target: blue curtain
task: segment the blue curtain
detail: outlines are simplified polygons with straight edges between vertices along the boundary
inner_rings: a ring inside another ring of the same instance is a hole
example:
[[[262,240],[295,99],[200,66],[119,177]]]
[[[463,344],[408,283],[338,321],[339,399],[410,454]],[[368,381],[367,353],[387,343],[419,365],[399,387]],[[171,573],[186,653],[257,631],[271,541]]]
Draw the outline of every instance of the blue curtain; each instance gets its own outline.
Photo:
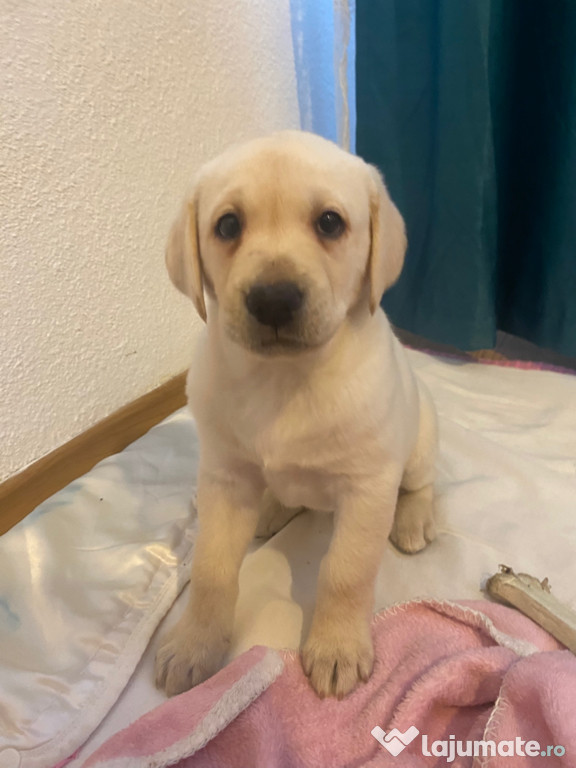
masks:
[[[355,82],[354,69],[355,27],[355,0],[290,0],[292,36],[297,82],[301,129],[319,134],[354,152],[355,122]]]
[[[576,1],[568,0],[357,0],[356,43],[357,152],[382,169],[392,195],[406,219],[410,244],[405,269],[399,283],[384,297],[384,305],[395,325],[434,340],[468,349],[493,346],[497,328],[568,355],[576,355]]]

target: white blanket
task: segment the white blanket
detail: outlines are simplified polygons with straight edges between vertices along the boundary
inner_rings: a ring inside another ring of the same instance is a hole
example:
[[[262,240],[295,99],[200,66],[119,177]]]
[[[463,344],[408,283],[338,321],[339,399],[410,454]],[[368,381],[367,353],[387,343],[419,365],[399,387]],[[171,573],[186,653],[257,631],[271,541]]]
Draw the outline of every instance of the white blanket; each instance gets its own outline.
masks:
[[[85,743],[78,756],[88,756],[103,740],[164,699],[153,687],[153,659],[156,637],[145,650],[152,633],[186,582],[194,534],[193,517],[189,513],[194,487],[197,446],[192,418],[183,410],[169,418],[123,452],[108,459],[49,500],[0,540],[0,768],[51,768]],[[441,453],[438,468],[439,539],[417,556],[402,555],[389,545],[378,577],[376,609],[415,597],[479,598],[482,581],[503,563],[542,578],[547,575],[558,598],[576,604],[576,376],[444,360],[409,351],[414,366],[430,388],[440,413]],[[264,545],[254,545],[243,566],[232,654],[236,655],[255,644],[296,648],[311,619],[319,561],[330,540],[331,517],[305,512]],[[170,611],[165,624],[175,621],[184,604],[185,592]]]

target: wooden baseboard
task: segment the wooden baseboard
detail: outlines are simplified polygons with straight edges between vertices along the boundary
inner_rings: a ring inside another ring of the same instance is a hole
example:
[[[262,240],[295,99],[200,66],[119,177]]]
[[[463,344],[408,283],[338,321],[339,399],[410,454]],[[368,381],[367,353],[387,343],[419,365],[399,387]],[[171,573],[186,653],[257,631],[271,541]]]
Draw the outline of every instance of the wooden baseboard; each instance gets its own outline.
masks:
[[[6,532],[43,501],[78,477],[84,474],[105,457],[120,451],[170,414],[185,404],[185,383],[186,373],[184,372],[143,396],[130,403],[6,481],[0,484],[0,535]]]

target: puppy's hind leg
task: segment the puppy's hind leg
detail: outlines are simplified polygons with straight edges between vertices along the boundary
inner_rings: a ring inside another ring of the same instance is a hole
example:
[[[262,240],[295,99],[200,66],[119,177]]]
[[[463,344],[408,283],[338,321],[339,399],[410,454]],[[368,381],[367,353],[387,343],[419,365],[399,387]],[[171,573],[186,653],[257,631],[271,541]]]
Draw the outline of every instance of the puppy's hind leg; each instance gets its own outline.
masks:
[[[390,536],[391,541],[400,551],[411,554],[421,551],[437,536],[434,517],[434,481],[438,439],[436,413],[429,394],[420,386],[420,420],[418,440],[404,471],[396,509],[393,527]]]
[[[255,537],[267,539],[271,537],[284,527],[297,515],[305,508],[301,507],[294,508],[290,507],[286,507],[279,502],[269,489],[265,489],[260,506],[260,515]]]

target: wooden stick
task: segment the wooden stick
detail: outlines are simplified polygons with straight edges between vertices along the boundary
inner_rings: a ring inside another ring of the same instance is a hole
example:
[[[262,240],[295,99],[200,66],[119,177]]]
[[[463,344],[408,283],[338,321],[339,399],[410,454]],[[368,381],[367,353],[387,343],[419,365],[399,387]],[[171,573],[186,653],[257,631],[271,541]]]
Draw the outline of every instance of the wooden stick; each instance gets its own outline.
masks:
[[[538,624],[568,648],[572,653],[576,654],[576,613],[569,607],[560,602],[551,592],[551,587],[547,578],[541,581],[527,574],[517,574],[509,567],[505,565],[500,565],[500,572],[492,576],[486,583],[486,591],[490,596],[508,603],[515,607]]]

